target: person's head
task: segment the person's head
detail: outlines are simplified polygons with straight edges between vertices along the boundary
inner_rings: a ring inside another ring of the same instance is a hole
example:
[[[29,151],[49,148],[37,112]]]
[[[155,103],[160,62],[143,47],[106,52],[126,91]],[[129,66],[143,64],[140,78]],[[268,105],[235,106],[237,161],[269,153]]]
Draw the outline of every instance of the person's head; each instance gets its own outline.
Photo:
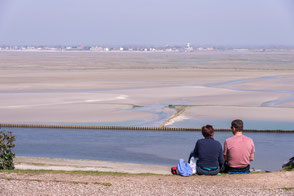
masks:
[[[236,132],[242,132],[243,130],[243,121],[239,119],[235,119],[237,120],[233,120],[231,123],[231,128],[234,135]]]
[[[213,126],[209,125],[205,125],[207,126],[203,126],[202,129],[202,135],[205,137],[213,137],[214,133],[214,129]]]

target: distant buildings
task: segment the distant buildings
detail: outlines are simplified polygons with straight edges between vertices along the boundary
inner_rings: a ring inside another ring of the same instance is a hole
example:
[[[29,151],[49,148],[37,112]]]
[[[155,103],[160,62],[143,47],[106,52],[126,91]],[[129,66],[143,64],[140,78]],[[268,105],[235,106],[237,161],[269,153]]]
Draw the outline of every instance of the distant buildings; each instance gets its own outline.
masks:
[[[191,43],[187,43],[187,47],[185,48],[185,52],[192,52],[193,50],[193,49],[190,44]]]
[[[240,48],[210,47],[212,46],[206,47],[200,46],[196,47],[196,46],[192,47],[190,43],[185,44],[187,45],[177,46],[168,46],[170,45],[153,47],[139,46],[121,46],[117,47],[99,46],[86,46],[82,45],[76,46],[33,46],[20,45],[14,46],[0,45],[0,51],[12,51],[45,52],[202,52],[221,51],[225,51],[246,52],[250,51],[254,52],[277,51],[289,51],[294,52],[294,48],[280,47],[274,48],[276,47],[270,48]]]

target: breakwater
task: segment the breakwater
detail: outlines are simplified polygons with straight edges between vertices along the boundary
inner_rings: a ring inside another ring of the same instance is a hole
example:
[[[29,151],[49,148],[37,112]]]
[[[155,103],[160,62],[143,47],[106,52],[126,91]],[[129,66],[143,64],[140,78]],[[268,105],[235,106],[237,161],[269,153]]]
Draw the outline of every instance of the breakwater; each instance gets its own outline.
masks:
[[[80,125],[68,125],[48,124],[16,124],[0,123],[0,128],[40,128],[61,129],[81,129],[110,130],[136,130],[145,131],[143,130],[150,131],[201,131],[201,129],[199,128],[190,128],[170,127],[144,127],[124,126],[100,126]],[[245,132],[249,132],[274,133],[294,133],[294,130],[262,130],[250,129],[246,129]],[[231,129],[215,129],[215,131],[222,132],[231,132]]]

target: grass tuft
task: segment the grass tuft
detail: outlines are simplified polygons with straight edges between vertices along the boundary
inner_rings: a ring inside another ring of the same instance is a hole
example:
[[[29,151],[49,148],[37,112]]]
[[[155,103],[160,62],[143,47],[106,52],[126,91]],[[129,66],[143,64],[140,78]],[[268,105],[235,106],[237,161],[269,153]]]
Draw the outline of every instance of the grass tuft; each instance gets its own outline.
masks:
[[[167,175],[160,174],[144,173],[134,174],[122,172],[114,172],[96,171],[72,171],[54,170],[36,170],[26,169],[24,170],[20,169],[16,169],[14,170],[0,170],[0,173],[8,173],[25,174],[29,174],[36,175],[34,174],[52,173],[64,174],[77,175],[106,175],[125,176],[169,176]]]
[[[283,187],[282,189],[287,191],[294,190],[294,187]]]
[[[102,183],[102,185],[107,186],[112,186],[112,184],[110,183]]]

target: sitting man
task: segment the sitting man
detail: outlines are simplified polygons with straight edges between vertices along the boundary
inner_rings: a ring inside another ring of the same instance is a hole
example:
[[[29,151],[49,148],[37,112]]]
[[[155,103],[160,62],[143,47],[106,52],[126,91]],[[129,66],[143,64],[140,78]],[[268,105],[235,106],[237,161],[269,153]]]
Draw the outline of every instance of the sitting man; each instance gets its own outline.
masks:
[[[252,139],[242,134],[243,128],[243,124],[242,120],[237,119],[237,120],[232,121],[231,125],[232,133],[235,135],[225,140],[224,146],[224,158],[226,162],[225,167],[225,171],[223,172],[230,173],[249,173],[250,171],[250,161],[253,161],[254,159],[255,148],[254,143]]]

